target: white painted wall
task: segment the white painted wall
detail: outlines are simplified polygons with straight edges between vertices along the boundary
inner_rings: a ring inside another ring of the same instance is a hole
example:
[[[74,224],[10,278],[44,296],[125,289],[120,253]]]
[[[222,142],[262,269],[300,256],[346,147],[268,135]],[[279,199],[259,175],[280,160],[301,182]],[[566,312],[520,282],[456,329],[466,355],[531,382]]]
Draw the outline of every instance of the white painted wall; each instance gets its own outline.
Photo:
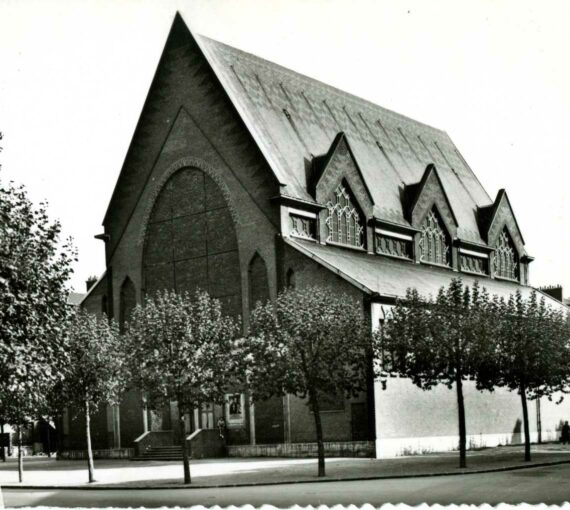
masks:
[[[376,428],[376,449],[378,458],[387,458],[405,455],[458,450],[458,420],[455,388],[449,389],[444,386],[438,386],[429,391],[420,390],[407,378],[389,377],[384,391],[379,381],[375,382],[374,389]],[[522,443],[524,439],[520,395],[500,388],[491,393],[477,391],[473,381],[464,381],[464,391],[468,448],[473,448]],[[570,398],[566,398],[559,406],[543,397],[541,401],[542,441],[558,440],[563,421],[570,420]],[[536,442],[538,438],[536,402],[528,401],[531,441]],[[376,324],[389,307],[383,304],[384,311],[380,310],[380,305],[372,303],[372,324]]]

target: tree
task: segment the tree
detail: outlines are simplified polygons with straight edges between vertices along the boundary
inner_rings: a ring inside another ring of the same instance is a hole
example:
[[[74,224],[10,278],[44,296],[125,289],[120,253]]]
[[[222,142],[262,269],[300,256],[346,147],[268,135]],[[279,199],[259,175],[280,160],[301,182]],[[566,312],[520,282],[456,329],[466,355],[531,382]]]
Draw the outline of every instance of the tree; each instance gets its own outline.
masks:
[[[106,317],[98,317],[80,309],[76,313],[71,324],[69,332],[69,362],[65,375],[62,393],[67,399],[70,407],[83,410],[85,418],[86,443],[88,471],[88,479],[90,483],[94,481],[94,470],[91,440],[90,417],[102,404],[118,404],[125,385],[124,360],[122,354],[121,338],[119,334],[118,327],[114,321],[108,321]]]
[[[143,392],[148,408],[159,409],[173,401],[177,401],[182,439],[184,483],[191,482],[189,459],[186,443],[184,415],[206,403],[222,403],[228,388],[235,380],[236,371],[235,342],[240,332],[240,323],[222,313],[220,301],[199,290],[192,296],[187,293],[181,294],[165,291],[148,298],[133,311],[126,333],[126,347],[129,354],[131,382]]]
[[[371,362],[370,326],[363,314],[362,306],[348,296],[334,294],[325,288],[309,287],[301,290],[288,289],[279,294],[274,302],[258,303],[251,315],[249,337],[241,344],[247,381],[254,400],[262,400],[275,396],[290,394],[306,398],[314,416],[318,450],[318,476],[325,476],[325,459],[320,407],[324,395],[354,395],[366,389],[366,375]]]
[[[570,375],[570,353],[568,319],[563,313],[546,306],[544,298],[539,301],[534,290],[527,300],[523,299],[522,294],[518,291],[506,301],[501,300],[496,308],[493,322],[496,326],[497,347],[495,368],[488,376],[491,383],[519,393],[523,414],[525,445],[525,461],[531,461],[530,431],[527,401],[545,396],[551,399],[556,392],[568,392],[568,382]]]
[[[63,378],[59,369],[65,362],[67,356],[65,332],[70,310],[67,304],[68,290],[66,286],[72,271],[71,265],[76,256],[69,240],[60,245],[61,224],[49,220],[45,202],[35,207],[28,198],[24,187],[0,183],[0,322],[3,326],[0,330],[0,413],[6,421],[15,426],[18,432],[19,456],[19,480],[23,479],[23,463],[21,443],[21,427],[30,420],[36,419],[45,403],[45,397],[52,386]]]
[[[413,383],[421,389],[428,390],[439,384],[443,384],[449,388],[455,387],[457,399],[460,459],[460,468],[466,467],[466,426],[463,390],[463,380],[476,373],[478,364],[491,344],[491,331],[488,320],[487,309],[489,300],[486,290],[479,287],[476,282],[471,290],[459,278],[451,281],[447,288],[441,288],[435,300],[421,297],[416,290],[408,290],[405,299],[399,300],[393,310],[393,318],[386,322],[381,334],[381,351],[378,355],[389,370],[410,378]],[[491,385],[482,380],[478,385],[478,389],[490,389]]]

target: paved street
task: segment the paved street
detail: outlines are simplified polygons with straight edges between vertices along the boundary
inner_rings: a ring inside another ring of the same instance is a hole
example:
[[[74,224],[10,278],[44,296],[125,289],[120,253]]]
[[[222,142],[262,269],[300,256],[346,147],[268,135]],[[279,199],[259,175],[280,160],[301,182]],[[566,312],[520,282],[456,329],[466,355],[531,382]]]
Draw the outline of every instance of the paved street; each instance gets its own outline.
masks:
[[[514,504],[523,502],[534,503],[560,504],[570,500],[570,465],[562,465],[498,473],[351,482],[332,482],[215,489],[162,489],[140,490],[127,489],[113,490],[37,490],[3,489],[3,496],[6,507],[34,506],[83,507],[144,507],[177,506],[186,507],[197,504],[221,506],[251,504],[256,506],[271,504],[280,507],[288,507],[292,505],[351,504],[361,505],[367,503],[377,506],[387,502],[415,505],[425,502],[432,504],[464,503],[469,504],[496,504],[503,502]]]
[[[191,463],[192,481],[194,485],[209,486],[310,481],[316,480],[316,459],[282,458],[223,458],[194,460]],[[454,473],[458,471],[458,452],[443,453],[418,456],[400,457],[392,459],[332,458],[327,459],[327,477],[335,480],[362,479],[377,477],[412,476],[431,474]],[[127,488],[180,486],[182,480],[182,464],[178,461],[158,461],[138,462],[108,459],[95,461],[95,485]],[[24,460],[24,485],[42,488],[80,487],[87,484],[86,462],[31,457]],[[522,446],[490,448],[468,452],[468,471],[496,470],[515,467],[528,466],[523,460],[524,455]],[[557,463],[570,461],[570,447],[554,443],[533,446],[533,463]],[[0,486],[18,485],[17,460],[12,459],[6,463],[0,462]]]

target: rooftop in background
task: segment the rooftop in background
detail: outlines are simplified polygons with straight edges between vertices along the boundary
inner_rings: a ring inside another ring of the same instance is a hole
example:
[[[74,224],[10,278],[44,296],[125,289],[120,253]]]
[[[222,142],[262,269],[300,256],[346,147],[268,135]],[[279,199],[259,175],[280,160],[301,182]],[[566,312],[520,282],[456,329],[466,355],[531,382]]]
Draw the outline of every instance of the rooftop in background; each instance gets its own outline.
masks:
[[[74,292],[70,292],[67,300],[68,304],[75,306],[78,306],[82,301],[86,294]]]

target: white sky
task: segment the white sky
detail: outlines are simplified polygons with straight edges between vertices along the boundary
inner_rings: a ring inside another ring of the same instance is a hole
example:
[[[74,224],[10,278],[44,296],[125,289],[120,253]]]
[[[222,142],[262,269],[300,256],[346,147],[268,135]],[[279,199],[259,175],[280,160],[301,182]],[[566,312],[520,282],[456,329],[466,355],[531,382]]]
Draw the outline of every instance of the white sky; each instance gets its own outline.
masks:
[[[48,199],[51,216],[61,220],[65,234],[73,236],[80,256],[72,284],[82,292],[86,277],[104,271],[103,243],[92,238],[102,231],[102,221],[175,12],[179,10],[193,30],[344,89],[393,110],[447,131],[493,199],[500,187],[506,187],[530,254],[536,257],[530,268],[533,285],[562,283],[570,296],[570,266],[566,262],[570,253],[568,183],[570,100],[570,2],[511,0],[447,1],[285,0],[97,0],[0,0],[0,130],[4,132],[2,177],[26,184],[33,201]]]

